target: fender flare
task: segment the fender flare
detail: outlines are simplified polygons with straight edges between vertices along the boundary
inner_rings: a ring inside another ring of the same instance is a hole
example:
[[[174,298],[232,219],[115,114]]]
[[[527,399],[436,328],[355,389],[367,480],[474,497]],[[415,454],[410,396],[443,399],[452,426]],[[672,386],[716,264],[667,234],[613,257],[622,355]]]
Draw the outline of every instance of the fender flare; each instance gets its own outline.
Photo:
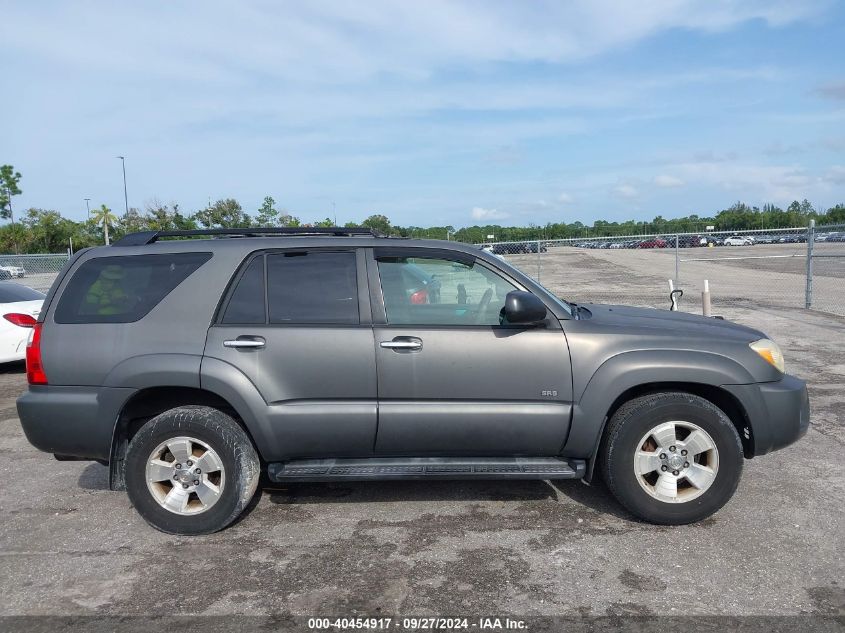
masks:
[[[573,407],[571,429],[562,452],[563,456],[586,458],[594,461],[610,409],[619,397],[631,389],[649,384],[678,383],[720,388],[724,385],[749,384],[757,382],[747,369],[731,358],[715,353],[702,351],[664,350],[643,350],[620,353],[605,360],[591,378]]]
[[[257,447],[264,445],[266,429],[256,421],[260,419],[255,412],[266,405],[254,385],[239,371],[231,365],[198,355],[178,354],[149,354],[129,358],[117,365],[106,377],[101,393],[120,395],[109,399],[109,406],[101,408],[102,423],[112,426],[112,433],[110,453],[110,487],[115,490],[124,488],[121,456],[125,453],[127,441],[120,421],[121,415],[127,405],[140,391],[157,388],[189,388],[207,392],[225,401],[241,419],[254,440]],[[210,372],[201,381],[201,371],[205,366]],[[105,402],[101,396],[101,405]]]

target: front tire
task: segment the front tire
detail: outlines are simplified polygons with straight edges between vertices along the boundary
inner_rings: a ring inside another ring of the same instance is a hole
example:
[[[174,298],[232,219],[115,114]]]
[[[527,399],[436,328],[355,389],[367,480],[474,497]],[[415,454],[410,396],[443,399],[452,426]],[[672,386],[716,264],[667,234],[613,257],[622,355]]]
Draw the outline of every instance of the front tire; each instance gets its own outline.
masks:
[[[125,464],[127,492],[134,507],[147,522],[160,531],[172,534],[192,535],[209,534],[223,529],[238,517],[253,497],[259,481],[260,461],[249,437],[233,418],[214,408],[191,405],[169,410],[149,420],[130,441]]]
[[[723,411],[704,398],[683,392],[665,392],[651,394],[631,400],[618,409],[609,422],[600,453],[602,475],[612,493],[622,505],[639,518],[657,524],[678,525],[699,521],[715,513],[732,497],[739,483],[743,464],[743,450],[739,436],[732,422]]]

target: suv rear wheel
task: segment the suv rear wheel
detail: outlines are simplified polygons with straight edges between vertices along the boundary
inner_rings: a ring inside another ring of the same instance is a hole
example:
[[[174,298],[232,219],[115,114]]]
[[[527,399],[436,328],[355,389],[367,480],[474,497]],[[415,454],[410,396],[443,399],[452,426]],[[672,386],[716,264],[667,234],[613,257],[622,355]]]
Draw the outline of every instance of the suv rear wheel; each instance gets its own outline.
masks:
[[[739,482],[743,463],[742,445],[734,425],[724,412],[712,403],[695,395],[679,392],[664,392],[640,397],[623,404],[610,420],[601,452],[602,474],[610,490],[620,503],[639,518],[658,524],[685,524],[701,520],[715,513],[731,498]]]
[[[166,533],[195,535],[212,533],[225,527],[237,518],[253,497],[259,480],[260,464],[257,454],[247,434],[231,417],[214,408],[199,406],[183,406],[165,412],[149,420],[132,439],[128,447],[126,461],[126,479],[128,495],[139,514],[154,527]]]

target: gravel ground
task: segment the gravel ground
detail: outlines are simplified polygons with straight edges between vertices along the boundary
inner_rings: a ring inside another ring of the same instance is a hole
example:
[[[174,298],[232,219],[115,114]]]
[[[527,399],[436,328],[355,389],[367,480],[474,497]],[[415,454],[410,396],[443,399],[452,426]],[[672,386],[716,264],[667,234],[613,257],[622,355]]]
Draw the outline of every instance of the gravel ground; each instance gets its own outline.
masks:
[[[679,287],[684,290],[683,304],[691,311],[700,311],[703,280],[709,279],[714,313],[720,313],[735,307],[767,306],[803,309],[805,302],[807,244],[778,244],[747,247],[690,248],[679,250]],[[504,256],[536,279],[539,265],[540,282],[563,297],[582,302],[620,303],[668,308],[668,279],[675,277],[675,249],[587,249],[571,247],[551,247],[546,253]],[[845,243],[820,243],[815,245],[813,288],[813,309],[845,317]]]
[[[844,442],[845,318],[778,307],[754,309],[730,306],[728,318],[763,329],[782,344],[790,371],[810,381],[813,427],[797,445],[747,462],[736,497],[714,517],[692,527],[657,527],[638,522],[621,509],[600,485],[588,487],[579,482],[403,482],[308,485],[264,489],[242,520],[218,535],[195,538],[169,537],[150,528],[134,513],[124,493],[107,490],[107,468],[96,463],[58,462],[30,447],[22,435],[13,401],[26,386],[22,364],[0,370],[0,494],[0,615],[208,614],[387,615],[582,615],[726,614],[730,615],[845,614],[845,505]],[[570,291],[605,285],[606,294],[635,281],[603,258],[574,255],[565,281]]]

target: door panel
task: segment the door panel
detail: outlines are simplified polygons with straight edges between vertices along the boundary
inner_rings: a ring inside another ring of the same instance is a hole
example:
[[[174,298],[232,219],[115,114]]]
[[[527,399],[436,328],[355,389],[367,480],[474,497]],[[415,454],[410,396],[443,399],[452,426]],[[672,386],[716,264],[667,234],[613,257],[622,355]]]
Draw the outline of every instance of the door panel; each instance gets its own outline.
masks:
[[[379,399],[379,423],[376,441],[377,455],[554,455],[559,453],[567,435],[571,414],[572,392],[571,364],[566,339],[558,321],[550,316],[541,327],[520,327],[507,323],[502,308],[508,292],[522,288],[467,254],[440,250],[394,247],[375,249],[367,263],[373,308]]]
[[[363,254],[349,250],[312,249],[261,253],[245,264],[220,312],[220,323],[209,328],[204,356],[218,359],[236,368],[254,385],[264,402],[265,427],[270,427],[274,445],[261,450],[278,460],[295,457],[362,456],[372,455],[377,423],[377,385],[373,335],[369,320],[369,308]]]
[[[516,329],[508,327],[457,328],[395,327],[375,326],[376,343],[401,339],[420,340],[422,349],[406,351],[376,346],[379,394],[379,424],[376,446],[377,454],[502,454],[553,455],[559,452],[568,431],[571,408],[571,369],[565,337],[561,329]]]
[[[382,400],[379,405],[379,426],[376,453],[399,456],[428,455],[477,455],[481,456],[508,455],[543,456],[557,454],[563,442],[572,406],[566,403],[520,403],[477,401],[390,401]]]
[[[266,414],[277,439],[276,454],[290,457],[321,456],[364,456],[372,453],[376,429],[376,373],[372,332],[369,327],[332,328],[296,326],[214,326],[209,331],[205,355],[229,363],[245,374],[255,386],[267,404]],[[264,337],[265,347],[257,349],[224,347],[223,342],[242,337]]]

